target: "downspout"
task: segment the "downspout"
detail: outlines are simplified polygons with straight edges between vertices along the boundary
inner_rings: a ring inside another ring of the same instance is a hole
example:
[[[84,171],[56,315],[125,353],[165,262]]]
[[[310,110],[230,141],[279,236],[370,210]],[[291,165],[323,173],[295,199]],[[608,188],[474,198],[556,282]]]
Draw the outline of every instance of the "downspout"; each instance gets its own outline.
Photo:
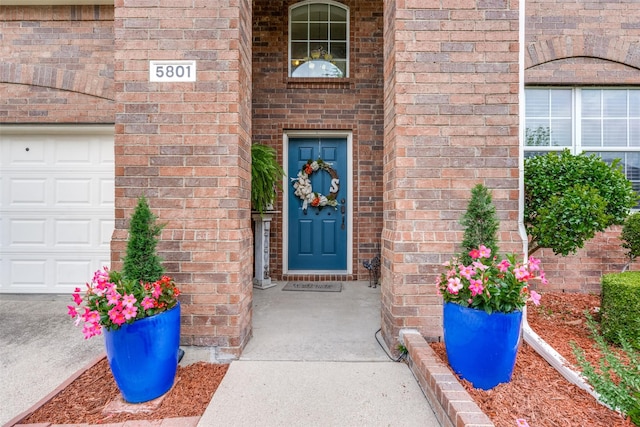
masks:
[[[528,238],[524,222],[524,146],[525,124],[525,41],[525,6],[526,0],[521,0],[519,4],[519,127],[519,155],[518,159],[519,165],[519,205],[518,226],[519,234],[523,243],[523,259],[528,260]],[[586,391],[602,404],[599,396],[585,380],[583,376],[569,367],[568,361],[531,329],[527,321],[526,310],[525,306],[523,321],[523,339],[568,381]]]

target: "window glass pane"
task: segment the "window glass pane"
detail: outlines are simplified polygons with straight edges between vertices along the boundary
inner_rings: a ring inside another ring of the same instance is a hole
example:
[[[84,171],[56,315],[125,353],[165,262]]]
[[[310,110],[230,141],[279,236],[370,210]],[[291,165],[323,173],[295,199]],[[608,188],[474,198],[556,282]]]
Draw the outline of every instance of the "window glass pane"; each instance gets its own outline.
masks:
[[[640,119],[629,119],[629,146],[636,147],[640,146]]]
[[[334,60],[337,59],[346,59],[347,57],[347,50],[346,43],[340,43],[332,42],[330,46],[329,53],[332,55]]]
[[[551,122],[550,138],[552,146],[565,147],[571,147],[572,143],[572,123],[571,119],[552,119]]]
[[[310,21],[328,21],[328,4],[310,4],[309,17]]]
[[[342,74],[340,77],[342,77],[346,75],[346,61],[342,60],[335,60],[331,62],[339,69]]]
[[[340,7],[334,6],[330,6],[330,20],[333,22],[339,21],[342,22],[346,22],[347,15],[346,10]]]
[[[526,117],[548,117],[550,109],[549,104],[549,95],[548,90],[538,89],[527,89],[526,92]]]
[[[603,119],[603,146],[610,147],[622,146],[621,147],[627,146],[627,140],[626,119]]]
[[[292,40],[308,40],[308,25],[305,21],[305,23],[291,23],[291,34],[290,36]]]
[[[550,115],[553,117],[571,117],[572,103],[572,90],[551,90],[551,111]]]
[[[550,142],[549,133],[549,125],[548,120],[538,119],[526,119],[525,140],[525,146],[549,146]]]
[[[626,117],[627,113],[627,94],[626,90],[603,90],[603,117]]]
[[[309,6],[306,5],[297,7],[291,11],[291,21],[307,21],[308,19],[308,7]]]
[[[309,40],[321,40],[323,41],[328,39],[328,23],[322,23],[310,22],[309,27]]]
[[[337,40],[344,41],[347,39],[346,34],[346,23],[331,23],[330,26],[330,39],[333,40]]]
[[[601,90],[582,90],[582,113],[583,117],[601,117],[601,105],[600,100]]]
[[[629,117],[640,117],[640,90],[629,90]]]
[[[309,54],[307,48],[308,44],[305,42],[300,42],[296,43],[292,43],[291,46],[291,59],[294,60],[296,59],[301,60],[309,57]]]
[[[626,175],[628,179],[635,183],[640,183],[640,153],[634,152],[632,153],[626,153],[626,162],[625,169]],[[633,187],[635,188],[637,192],[637,188]]]
[[[584,119],[582,122],[582,145],[584,146],[597,147],[601,146],[601,124],[600,120]]]

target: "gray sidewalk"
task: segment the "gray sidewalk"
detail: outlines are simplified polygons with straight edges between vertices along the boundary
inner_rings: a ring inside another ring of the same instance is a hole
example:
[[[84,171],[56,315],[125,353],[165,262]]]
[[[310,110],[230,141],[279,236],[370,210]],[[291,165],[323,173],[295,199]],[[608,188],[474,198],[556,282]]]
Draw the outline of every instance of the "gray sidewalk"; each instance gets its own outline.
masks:
[[[439,426],[431,408],[406,364],[391,361],[373,336],[380,326],[380,289],[368,288],[366,282],[346,282],[342,292],[319,292],[281,291],[283,284],[264,290],[254,290],[253,336],[240,360],[233,363],[200,422],[199,426],[386,426]],[[103,341],[98,338],[86,341],[65,312],[70,296],[0,295],[0,425],[26,410],[103,351]],[[200,360],[215,362],[217,354],[209,348],[183,347],[186,352],[182,364]]]

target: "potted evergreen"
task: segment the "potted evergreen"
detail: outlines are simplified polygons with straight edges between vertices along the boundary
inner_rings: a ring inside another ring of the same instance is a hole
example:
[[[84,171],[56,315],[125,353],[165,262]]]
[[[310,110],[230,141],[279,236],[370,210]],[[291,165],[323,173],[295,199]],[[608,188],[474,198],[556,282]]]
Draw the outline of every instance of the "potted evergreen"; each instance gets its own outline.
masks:
[[[156,217],[152,213],[145,197],[140,197],[130,222],[129,235],[122,273],[105,267],[97,271],[81,297],[81,289],[77,287],[72,296],[76,305],[68,306],[70,315],[82,326],[85,339],[104,334],[107,358],[116,383],[124,399],[131,403],[139,403],[154,399],[167,392],[173,386],[179,358],[180,324],[180,305],[177,298],[180,293],[173,280],[165,274],[155,249],[162,227],[156,224]]]
[[[438,290],[443,299],[443,319],[444,341],[449,365],[459,375],[472,383],[474,387],[488,390],[501,383],[510,381],[515,364],[518,349],[524,307],[528,299],[538,304],[540,296],[529,288],[529,281],[537,277],[546,282],[538,260],[531,257],[527,263],[518,260],[515,255],[497,256],[497,234],[499,224],[489,190],[479,184],[472,191],[471,200],[461,222],[465,227],[463,252],[446,264],[446,268],[437,281]]]

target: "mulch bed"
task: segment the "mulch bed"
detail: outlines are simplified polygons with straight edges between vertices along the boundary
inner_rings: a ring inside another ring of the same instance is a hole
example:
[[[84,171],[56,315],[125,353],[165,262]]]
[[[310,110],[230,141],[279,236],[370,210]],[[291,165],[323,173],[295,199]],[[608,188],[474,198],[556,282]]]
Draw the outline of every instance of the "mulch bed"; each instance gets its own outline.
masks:
[[[168,392],[159,407],[153,413],[103,415],[102,410],[109,403],[117,399],[120,395],[105,358],[83,373],[73,382],[48,402],[22,421],[22,423],[33,423],[46,422],[58,424],[75,424],[84,423],[93,424],[114,423],[132,420],[157,420],[167,418],[201,416],[210,402],[213,395],[228,369],[229,364],[215,364],[200,362],[183,367],[179,365],[174,387]]]
[[[499,385],[488,391],[473,388],[469,381],[459,380],[463,386],[479,406],[491,419],[497,427],[516,427],[516,419],[525,419],[531,427],[615,427],[632,426],[630,421],[623,419],[619,414],[596,402],[590,394],[567,381],[527,344],[523,343],[519,351],[516,364],[511,382]],[[528,321],[533,330],[572,364],[577,364],[570,342],[574,342],[586,352],[586,358],[592,362],[599,360],[600,352],[594,348],[586,322],[585,310],[595,316],[600,303],[599,296],[595,295],[558,294],[544,293],[540,307],[528,306]],[[444,343],[432,343],[432,347],[442,360],[446,362]]]

